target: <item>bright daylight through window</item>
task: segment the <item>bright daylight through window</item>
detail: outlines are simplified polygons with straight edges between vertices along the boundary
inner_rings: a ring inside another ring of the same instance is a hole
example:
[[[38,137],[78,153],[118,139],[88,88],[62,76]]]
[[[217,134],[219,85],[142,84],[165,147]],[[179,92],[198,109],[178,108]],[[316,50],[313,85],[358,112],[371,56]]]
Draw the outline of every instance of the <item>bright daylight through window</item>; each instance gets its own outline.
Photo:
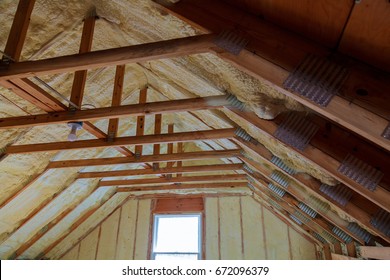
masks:
[[[177,215],[163,214],[161,215],[155,215],[154,218],[153,246],[151,258],[157,260],[196,260],[201,259],[201,214],[185,214]]]

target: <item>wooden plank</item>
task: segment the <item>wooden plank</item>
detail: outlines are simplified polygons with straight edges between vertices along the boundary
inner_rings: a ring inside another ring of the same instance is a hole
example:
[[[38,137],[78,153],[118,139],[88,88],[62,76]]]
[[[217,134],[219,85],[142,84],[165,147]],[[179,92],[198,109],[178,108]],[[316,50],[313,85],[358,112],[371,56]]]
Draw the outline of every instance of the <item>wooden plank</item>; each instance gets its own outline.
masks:
[[[137,117],[136,136],[140,136],[144,135],[144,128],[145,120],[145,116],[141,115]],[[147,88],[145,88],[141,90],[139,96],[139,104],[145,104],[147,100]],[[136,145],[135,148],[135,154],[137,157],[142,155],[142,145]]]
[[[206,260],[219,260],[219,233],[218,200],[220,198],[210,197],[206,197],[205,200],[205,240],[203,241],[205,244],[205,256]]]
[[[149,175],[154,174],[158,175],[163,174],[173,174],[178,172],[183,173],[205,172],[222,171],[234,171],[243,169],[243,164],[220,164],[218,165],[200,165],[192,166],[178,167],[155,169],[156,170],[150,169],[144,170],[140,169],[120,170],[111,171],[89,172],[83,172],[79,173],[77,178],[98,178],[109,177],[124,176],[145,175]]]
[[[240,223],[239,198],[237,197],[221,197],[219,207],[220,205],[220,217],[221,221],[220,225],[221,251],[221,259],[226,260],[243,260],[242,248],[241,231]]]
[[[15,61],[19,61],[20,57],[23,47],[27,32],[32,12],[35,2],[35,0],[19,0],[19,2],[14,18],[4,51],[5,53]]]
[[[261,205],[255,202],[250,196],[240,198],[242,201],[242,210],[243,232],[244,258],[242,259],[249,260],[255,260],[266,259],[265,252],[265,248],[263,232],[262,217],[262,212]]]
[[[79,260],[95,260],[96,252],[98,243],[99,233],[99,228],[95,228],[92,232],[87,235],[79,244],[80,244]]]
[[[359,248],[361,257],[365,258],[369,258],[383,260],[390,260],[390,248],[388,247],[383,247],[365,246],[360,246]]]
[[[167,146],[167,154],[173,154],[173,143],[168,143]],[[174,124],[168,124],[168,133],[174,133]],[[169,168],[173,167],[173,166],[175,162],[168,162],[166,166]],[[173,177],[170,175],[168,175],[168,177]]]
[[[71,72],[82,70],[93,69],[117,65],[144,62],[154,60],[177,57],[208,52],[213,44],[214,35],[201,35],[149,43],[125,47],[116,48],[104,50],[94,51],[82,54],[77,54],[39,60],[14,63],[7,68],[0,70],[0,80],[5,80],[60,73]]]
[[[181,153],[184,152],[183,144],[184,143],[180,142],[178,143],[177,144],[177,153]],[[177,168],[182,168],[183,162],[181,161],[177,161]],[[182,173],[177,173],[176,175],[177,177],[181,177],[182,175]]]
[[[116,244],[117,232],[119,224],[119,217],[120,209],[117,209],[110,217],[101,224],[101,231],[98,249],[97,248],[97,253],[96,260],[114,260],[115,258]]]
[[[162,122],[162,115],[160,114],[156,114],[155,116],[154,133],[155,135],[160,134],[161,134]],[[160,153],[160,144],[154,144],[153,149],[153,154],[155,155],[159,155]],[[159,168],[159,163],[153,163],[153,168],[155,169]]]
[[[230,181],[246,181],[247,179],[246,175],[240,174],[234,174],[232,175],[215,175],[193,176],[187,176],[178,178],[174,177],[170,178],[166,177],[167,178],[155,178],[141,179],[119,180],[112,180],[100,181],[99,184],[100,187],[105,186],[124,186],[146,184],[168,184],[190,182],[207,182]]]
[[[26,78],[22,79],[16,79],[12,81],[11,82],[25,91],[39,100],[46,105],[51,108],[51,112],[59,111],[63,111],[67,110],[67,106],[63,104],[40,87],[33,82]]]
[[[156,213],[180,213],[187,212],[185,213],[194,212],[203,212],[204,208],[203,198],[201,197],[183,198],[177,197],[179,198],[169,198],[157,199],[155,207],[153,212]]]
[[[157,162],[161,162],[183,160],[197,160],[219,158],[225,158],[236,157],[240,155],[240,150],[221,150],[219,151],[193,152],[188,152],[180,154],[164,155],[149,155],[143,156],[138,159],[134,157],[132,158],[119,157],[113,158],[106,158],[88,159],[76,160],[54,161],[50,162],[47,168],[49,169],[56,168],[65,168],[72,167],[91,166],[112,165],[121,164],[138,163]]]
[[[125,73],[125,65],[118,65],[116,68],[113,93],[111,106],[113,107],[116,106],[120,106],[121,104],[123,90],[123,86]],[[109,121],[108,128],[108,132],[107,134],[110,139],[117,137],[118,126],[119,124],[119,119],[117,118],[110,118]]]
[[[340,45],[339,50],[344,53],[358,58],[369,63],[390,72],[390,55],[388,49],[389,45],[390,33],[388,26],[390,26],[390,19],[389,15],[390,11],[389,1],[373,0],[365,3],[363,2],[356,5],[354,7],[345,29]],[[375,33],[371,31],[375,29]]]
[[[114,141],[110,142],[103,141],[99,139],[88,140],[84,140],[72,142],[67,141],[63,142],[33,144],[9,146],[5,150],[5,154],[13,154],[28,153],[70,150],[79,149],[89,149],[100,148],[115,147],[127,145],[135,145],[140,144],[144,145],[149,144],[192,141],[216,139],[233,138],[235,129],[216,129],[214,130],[198,131],[156,135],[133,136],[127,137],[117,137]]]
[[[246,187],[248,187],[247,182],[226,182],[222,183],[218,183],[196,184],[192,184],[170,185],[163,185],[159,186],[159,185],[148,187],[150,186],[142,187],[144,186],[138,187],[125,187],[119,188],[118,187],[117,192],[132,192],[155,191],[166,191],[164,190],[176,191],[192,189],[199,191],[199,189],[227,188]]]
[[[357,256],[356,251],[356,246],[354,242],[349,242],[351,243],[346,244],[346,248],[347,250],[348,256],[352,257],[356,257]]]
[[[327,260],[332,260],[332,253],[330,249],[330,245],[329,244],[325,244],[323,245],[323,249],[324,259]]]
[[[137,200],[132,199],[122,206],[122,214],[119,227],[118,243],[116,255],[116,259],[121,260],[129,260],[133,259],[134,249],[134,242],[136,231],[137,209],[138,205]]]
[[[78,260],[79,250],[79,248],[80,244],[78,244],[76,245],[61,258],[61,260]]]
[[[311,109],[380,146],[390,151],[390,142],[381,136],[388,124],[388,120],[362,107],[358,106],[339,96],[335,96],[327,107],[322,107],[299,95],[285,89],[283,84],[287,77],[308,54],[318,54],[324,57],[330,51],[317,46],[275,26],[270,25],[254,16],[230,7],[219,1],[214,1],[210,3],[203,1],[201,5],[198,1],[182,1],[174,5],[168,5],[164,8],[166,12],[174,14],[195,27],[204,26],[203,30],[211,31],[216,33],[231,28],[245,37],[250,41],[246,50],[241,51],[239,55],[234,55],[217,47],[213,49],[219,57],[230,62],[241,70],[263,81],[272,88],[292,98]],[[345,91],[354,91],[350,94],[356,95],[356,89],[363,88],[368,89],[371,95],[375,96],[377,92],[389,92],[388,76],[385,72],[381,74],[385,77],[378,80],[374,87],[371,81],[375,81],[375,77],[379,76],[377,71],[362,64],[350,62],[352,69],[349,79],[346,83]],[[353,78],[362,68],[368,78],[363,80]],[[283,48],[283,52],[278,51]]]
[[[151,209],[151,199],[141,200],[140,199],[139,204],[136,238],[135,247],[134,260],[146,260],[147,256],[148,248],[150,244],[149,240],[149,236],[151,233],[150,227]]]
[[[72,86],[70,100],[73,103],[79,107],[73,109],[79,109],[81,108],[87,76],[87,70],[82,70],[80,71],[76,71],[74,75],[73,85]],[[85,53],[91,51],[93,36],[95,24],[96,17],[97,16],[93,15],[86,18],[84,22],[81,40],[79,52],[80,54]]]
[[[154,102],[142,104],[136,104],[119,106],[115,106],[70,112],[59,112],[67,110],[67,107],[58,101],[48,100],[48,105],[50,108],[55,107],[51,112],[55,113],[49,114],[4,118],[0,119],[0,128],[17,128],[70,122],[79,121],[90,121],[108,118],[115,118],[133,116],[139,116],[187,111],[202,110],[214,108],[221,108],[229,105],[225,95],[220,95],[201,98],[194,98],[177,100]],[[25,86],[26,91],[30,92],[34,92],[34,96],[41,100],[48,99],[50,95],[40,90],[33,91],[33,87],[38,87],[31,82],[27,82],[30,87]],[[157,124],[161,123],[161,115],[157,117]],[[17,80],[18,84],[22,84],[21,80]],[[162,132],[158,128],[157,132]],[[24,98],[28,96],[21,96]]]

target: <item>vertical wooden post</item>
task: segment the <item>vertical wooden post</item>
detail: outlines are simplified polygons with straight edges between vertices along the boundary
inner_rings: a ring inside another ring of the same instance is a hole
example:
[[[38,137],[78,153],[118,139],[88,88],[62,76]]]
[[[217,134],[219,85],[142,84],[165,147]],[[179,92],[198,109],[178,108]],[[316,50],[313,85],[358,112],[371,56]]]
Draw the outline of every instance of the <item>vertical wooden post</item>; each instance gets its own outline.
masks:
[[[173,154],[173,143],[168,143],[167,146],[167,154]],[[174,133],[174,124],[168,124],[168,133]],[[174,163],[175,162],[167,162],[167,166],[165,167],[169,168],[173,167]],[[168,178],[172,178],[172,174],[167,174],[166,177]]]
[[[119,106],[121,103],[122,96],[125,71],[125,65],[118,65],[116,68],[116,72],[115,77],[113,93],[111,106]],[[109,120],[108,131],[108,139],[112,141],[117,135],[119,120],[118,118],[114,118]]]
[[[161,134],[162,119],[162,115],[161,114],[157,114],[155,115],[155,119],[154,134],[156,135]],[[160,144],[154,144],[153,150],[153,154],[156,155],[160,154]],[[159,167],[159,163],[153,163],[153,169],[158,169]]]
[[[87,75],[87,70],[81,70],[75,72],[74,79],[72,87],[70,101],[79,107],[73,109],[80,109],[82,103],[86,81]],[[94,30],[95,24],[96,14],[94,13],[84,19],[84,24],[83,28],[82,35],[79,52],[80,54],[90,52],[91,50]],[[72,108],[72,104],[70,107]]]
[[[138,116],[137,119],[137,123],[136,134],[137,136],[141,136],[144,135],[144,130],[145,116]],[[143,104],[146,103],[147,99],[147,88],[145,88],[140,91],[139,100],[139,104]],[[142,145],[136,145],[135,148],[135,155],[138,157],[142,155]]]
[[[177,142],[177,153],[182,153],[183,151],[183,142],[179,142],[178,144]],[[177,161],[177,167],[180,168],[182,167],[182,161]],[[178,177],[182,177],[182,173],[177,173],[176,176]]]

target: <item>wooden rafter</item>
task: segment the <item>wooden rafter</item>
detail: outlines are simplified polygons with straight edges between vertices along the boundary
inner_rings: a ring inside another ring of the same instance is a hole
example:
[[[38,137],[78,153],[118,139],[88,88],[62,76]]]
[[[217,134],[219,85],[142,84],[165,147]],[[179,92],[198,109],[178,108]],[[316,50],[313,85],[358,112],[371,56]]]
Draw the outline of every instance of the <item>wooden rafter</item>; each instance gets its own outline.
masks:
[[[176,177],[168,178],[153,178],[139,179],[117,180],[107,180],[99,182],[99,186],[126,186],[131,185],[154,184],[170,184],[175,183],[198,182],[207,182],[230,181],[246,181],[247,179],[246,175],[240,174],[233,174],[231,175],[214,175],[192,176],[186,176],[178,178]]]
[[[154,130],[154,134],[161,134],[162,122],[162,115],[160,114],[156,114],[155,117]],[[159,155],[160,153],[160,144],[154,144],[153,149],[153,154],[155,155]],[[153,167],[154,169],[158,169],[159,167],[159,163],[153,163]]]
[[[322,107],[309,100],[289,91],[284,88],[283,83],[299,63],[309,54],[314,54],[325,56],[331,52],[327,49],[314,44],[275,26],[271,25],[256,17],[217,1],[210,3],[206,1],[182,1],[171,6],[164,1],[154,1],[160,3],[159,7],[205,32],[213,32],[217,33],[227,29],[233,29],[237,32],[244,35],[250,42],[247,47],[237,56],[215,47],[214,50],[218,56],[232,63],[240,69],[256,78],[269,81],[268,85],[280,92],[294,99],[313,110],[384,148],[390,151],[390,140],[381,136],[388,124],[389,111],[388,106],[384,108],[387,119],[369,110],[372,106],[361,101],[358,105],[352,104],[350,100],[335,96],[327,107]],[[342,93],[350,98],[357,96],[355,90],[361,88],[366,89],[373,96],[379,96],[377,106],[382,108],[387,101],[382,92],[389,92],[388,75],[384,74],[378,79],[377,71],[357,62],[350,62],[351,73]],[[262,41],[258,38],[267,38]],[[278,51],[283,48],[283,52]]]
[[[143,115],[141,115],[137,117],[136,136],[143,136],[144,134],[145,116]],[[145,104],[147,100],[147,88],[142,88],[139,95],[139,104]],[[136,145],[135,148],[135,154],[137,157],[142,155],[143,146],[141,145]]]
[[[168,101],[154,102],[142,104],[137,104],[117,106],[70,112],[59,112],[66,108],[61,102],[60,106],[56,100],[57,108],[54,113],[30,116],[14,117],[0,119],[0,128],[15,128],[32,126],[37,125],[44,125],[77,121],[88,121],[97,120],[105,118],[114,118],[132,116],[139,116],[166,113],[170,113],[193,110],[202,110],[214,108],[221,108],[229,105],[225,95],[200,98],[194,98]],[[44,96],[40,94],[40,95],[36,97]]]
[[[75,72],[71,93],[70,101],[78,107],[73,109],[77,109],[81,108],[87,76],[87,70],[81,70]],[[92,43],[95,24],[96,16],[97,15],[93,14],[85,18],[83,28],[80,46],[79,52],[80,54],[90,52],[92,47]]]
[[[200,131],[153,135],[136,136],[126,137],[120,137],[116,138],[111,142],[103,141],[99,139],[78,141],[74,142],[62,142],[52,143],[34,144],[10,146],[5,149],[5,154],[28,153],[54,151],[80,149],[87,149],[100,148],[115,147],[127,145],[141,145],[161,143],[178,142],[184,142],[200,140],[231,138],[234,136],[234,129],[217,129],[215,130]]]
[[[215,165],[202,165],[178,167],[165,168],[149,169],[146,170],[140,169],[120,170],[110,171],[82,172],[79,173],[77,178],[93,178],[114,177],[127,176],[148,175],[157,174],[155,175],[163,174],[186,173],[206,172],[221,171],[234,171],[243,169],[243,164],[217,164]]]
[[[170,155],[163,154],[161,155],[145,155],[138,158],[132,157],[133,158],[127,157],[105,158],[87,159],[73,160],[57,161],[53,161],[48,165],[48,169],[90,166],[114,165],[119,164],[139,163],[158,162],[165,162],[181,160],[194,160],[215,159],[236,157],[240,155],[240,150],[237,149],[233,150],[209,151],[196,152],[192,152],[178,153]]]
[[[118,106],[122,105],[121,104],[123,89],[124,78],[125,72],[125,65],[117,65],[116,70],[114,82],[114,86],[112,100],[111,107]],[[114,139],[117,135],[119,120],[118,118],[110,118],[109,121],[108,128],[108,132],[107,134],[109,139]]]
[[[26,36],[30,20],[31,13],[32,13],[35,2],[35,0],[19,0],[19,2],[14,18],[6,45],[4,51],[11,59],[15,61],[19,61],[22,50]]]
[[[193,189],[197,190],[202,189],[225,188],[227,188],[248,187],[247,182],[226,182],[222,183],[218,183],[196,184],[187,184],[175,185],[177,184],[169,185],[146,186],[144,187],[123,187],[117,188],[117,192],[132,192],[153,191],[161,191],[172,190],[170,191],[179,190],[184,190]]]
[[[213,44],[214,35],[200,35],[195,36],[156,42],[118,48],[97,51],[39,60],[14,63],[10,64],[8,68],[4,70],[0,70],[0,81],[52,74],[100,68],[110,66],[141,62],[182,56],[209,52]]]

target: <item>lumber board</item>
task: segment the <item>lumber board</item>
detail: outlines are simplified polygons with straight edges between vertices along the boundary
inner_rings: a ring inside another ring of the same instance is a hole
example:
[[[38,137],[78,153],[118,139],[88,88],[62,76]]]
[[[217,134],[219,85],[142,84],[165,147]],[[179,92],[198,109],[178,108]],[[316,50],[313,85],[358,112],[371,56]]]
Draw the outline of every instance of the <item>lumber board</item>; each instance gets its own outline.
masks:
[[[131,157],[102,158],[74,160],[56,161],[49,162],[48,169],[57,168],[79,167],[84,166],[114,165],[118,164],[139,163],[158,162],[162,162],[182,160],[197,160],[217,158],[225,158],[236,157],[240,155],[240,150],[235,149],[233,150],[210,151],[200,152],[192,152],[180,153],[169,155],[164,154],[162,155],[146,155],[139,158]]]
[[[359,249],[361,257],[365,258],[369,258],[383,260],[390,260],[390,248],[388,247],[383,247],[365,246],[360,246]]]

